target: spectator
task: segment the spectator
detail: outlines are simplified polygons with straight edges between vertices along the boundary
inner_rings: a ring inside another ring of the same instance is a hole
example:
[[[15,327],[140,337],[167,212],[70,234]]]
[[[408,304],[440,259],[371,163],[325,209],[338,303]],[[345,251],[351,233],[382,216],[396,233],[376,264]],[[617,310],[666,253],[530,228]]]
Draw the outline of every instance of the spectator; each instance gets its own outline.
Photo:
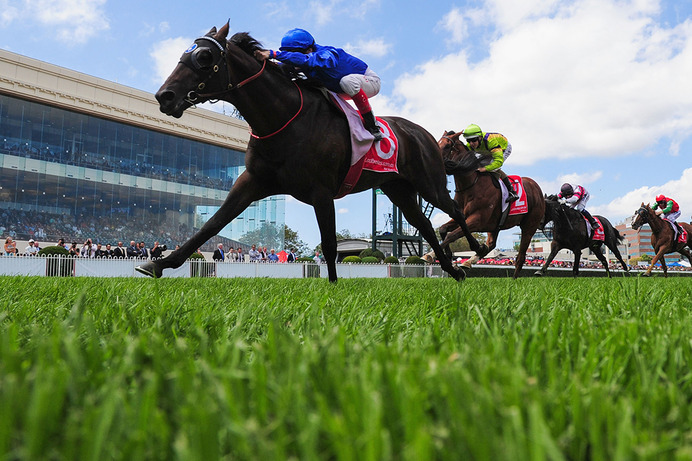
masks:
[[[69,250],[69,246],[66,244],[64,239],[62,238],[61,237],[56,245],[56,246],[60,246],[68,250]]]
[[[287,256],[287,262],[290,263],[296,262],[297,257],[296,257],[294,248],[291,248]]]
[[[161,246],[158,241],[155,241],[154,245],[151,249],[150,252],[150,256],[152,260],[159,259],[162,257],[162,252],[166,250],[167,249],[165,245]]]
[[[34,240],[30,239],[28,243],[28,245],[25,249],[25,255],[28,256],[35,256],[37,252],[37,250],[35,246],[34,245]]]
[[[130,243],[130,246],[126,249],[126,253],[127,257],[131,259],[139,257],[140,254],[139,249],[135,241],[133,239]]]
[[[269,263],[277,263],[279,260],[279,258],[275,251],[275,249],[271,249],[269,255],[268,253],[267,259]]]
[[[250,260],[250,262],[260,262],[261,260],[261,255],[260,251],[257,250],[256,245],[253,244],[250,249],[248,253]]]
[[[139,244],[138,251],[138,257],[144,259],[148,259],[149,255],[148,251],[144,242],[142,240]]]
[[[322,262],[322,258],[320,255],[319,251],[315,251],[315,256],[313,257],[313,261],[317,264],[321,264]]]
[[[225,259],[225,254],[223,249],[223,245],[224,244],[220,243],[217,245],[217,249],[214,252],[212,257],[213,261],[219,261],[223,262]]]
[[[95,252],[96,248],[93,244],[91,239],[87,239],[84,244],[82,248],[81,253],[82,257],[88,258],[92,258],[95,256]]]
[[[41,249],[38,241],[35,240],[34,242],[35,252],[37,256],[38,254],[38,253]]]
[[[69,251],[70,256],[79,256],[79,250],[76,242],[73,242],[70,247],[68,251]]]
[[[111,249],[111,244],[107,244],[106,247],[106,249],[104,251],[104,256],[102,257],[110,259],[114,257],[114,252],[112,248]]]
[[[14,241],[12,237],[7,237],[4,246],[4,252],[6,256],[16,256],[17,254],[16,242]]]
[[[114,249],[112,254],[114,258],[116,258],[123,259],[127,257],[127,253],[125,248],[123,247],[123,243],[122,241],[118,241],[117,247]]]
[[[96,249],[94,255],[95,258],[106,258],[108,254],[106,250],[102,248],[102,244],[98,243],[96,246]]]
[[[238,254],[234,248],[233,250],[232,246],[229,250],[229,251],[226,256],[226,261],[231,262],[239,262],[238,259]]]
[[[237,258],[238,262],[245,262],[245,255],[244,255],[242,247],[238,247],[237,250]]]
[[[285,250],[281,250],[281,251],[277,253],[279,263],[286,263],[287,261],[288,254]]]

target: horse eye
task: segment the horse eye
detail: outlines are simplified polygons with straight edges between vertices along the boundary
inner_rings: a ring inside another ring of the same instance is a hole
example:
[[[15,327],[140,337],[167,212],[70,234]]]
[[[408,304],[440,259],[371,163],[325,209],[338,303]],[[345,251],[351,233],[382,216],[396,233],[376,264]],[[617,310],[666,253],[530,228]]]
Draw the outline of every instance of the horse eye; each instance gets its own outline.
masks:
[[[211,68],[213,64],[213,54],[209,48],[199,48],[193,52],[193,60],[201,70],[207,70]]]

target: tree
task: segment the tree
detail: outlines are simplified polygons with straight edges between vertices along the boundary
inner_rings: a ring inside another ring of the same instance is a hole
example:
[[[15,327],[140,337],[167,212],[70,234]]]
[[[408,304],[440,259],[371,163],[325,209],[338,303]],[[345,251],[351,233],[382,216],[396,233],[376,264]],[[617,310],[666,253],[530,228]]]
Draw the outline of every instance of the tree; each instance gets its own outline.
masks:
[[[283,248],[284,233],[282,231],[281,227],[270,223],[264,223],[261,227],[253,231],[248,232],[239,239],[240,242],[250,245],[255,244],[259,246],[266,246],[269,248]]]
[[[293,231],[290,227],[284,225],[284,248],[293,248],[298,256],[307,255],[309,254],[309,246],[303,241],[299,237],[297,231]]]

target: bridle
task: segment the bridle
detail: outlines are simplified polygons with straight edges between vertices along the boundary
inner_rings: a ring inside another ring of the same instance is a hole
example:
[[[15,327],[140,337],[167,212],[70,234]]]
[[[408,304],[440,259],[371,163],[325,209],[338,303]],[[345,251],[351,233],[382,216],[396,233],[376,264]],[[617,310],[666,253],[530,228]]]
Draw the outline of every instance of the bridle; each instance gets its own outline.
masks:
[[[235,85],[231,81],[231,71],[230,62],[228,61],[225,46],[211,36],[202,36],[195,40],[193,44],[184,53],[179,62],[187,67],[198,75],[204,78],[197,86],[197,90],[201,91],[205,89],[210,80],[216,77],[221,68],[225,68],[225,83],[222,90],[208,93],[199,93],[193,90],[188,93],[185,99],[189,104],[194,105],[202,99],[207,100],[218,100],[218,96],[224,95],[245,85],[256,79],[263,73],[266,66],[266,61],[264,61],[262,66],[258,72]],[[218,56],[215,61],[209,64],[203,62],[204,56],[207,52],[214,54],[211,50],[215,48],[203,47],[199,45],[199,41],[210,41],[218,50]]]
[[[637,210],[636,215],[631,224],[632,228],[637,221],[637,218],[641,218],[641,222],[638,229],[639,231],[643,225],[649,223],[648,214],[649,214],[645,207],[641,207]]]
[[[443,139],[447,141],[451,144],[450,151],[454,151],[457,153],[461,153],[460,149],[456,145],[461,142],[458,138],[454,138],[445,134],[441,138],[439,142],[438,140],[438,145],[441,149],[445,149],[446,146],[440,146],[440,143]],[[468,185],[460,189],[456,187],[455,192],[460,193],[465,191],[475,186],[478,181],[480,177],[478,170],[474,170],[475,174],[474,180]]]
[[[231,64],[228,58],[225,46],[211,36],[202,36],[195,40],[193,44],[185,51],[179,62],[204,79],[197,86],[197,91],[191,90],[184,99],[191,107],[202,101],[216,102],[221,96],[237,90],[250,83],[261,76],[265,70],[267,61],[263,61],[262,66],[258,72],[236,84],[231,82]],[[303,93],[298,85],[294,80],[294,84],[298,90],[300,97],[300,105],[297,112],[279,129],[267,135],[259,136],[251,132],[252,137],[258,139],[265,139],[276,135],[288,126],[300,113],[303,107]],[[225,82],[221,90],[207,93],[198,93],[206,88],[209,82],[217,76],[221,68],[225,68]],[[203,62],[208,58],[207,53],[215,54],[212,50],[218,51],[218,55],[212,63]],[[208,41],[216,48],[204,47],[200,46],[200,41]]]

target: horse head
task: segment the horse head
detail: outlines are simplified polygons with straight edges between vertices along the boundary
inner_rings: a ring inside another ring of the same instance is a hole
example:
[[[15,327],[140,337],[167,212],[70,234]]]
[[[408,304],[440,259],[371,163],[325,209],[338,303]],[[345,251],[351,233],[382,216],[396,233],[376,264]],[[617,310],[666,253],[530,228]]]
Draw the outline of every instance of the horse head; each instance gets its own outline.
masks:
[[[482,164],[475,155],[471,155],[472,153],[459,138],[462,133],[456,133],[453,131],[445,131],[443,135],[438,142],[444,161],[446,173],[451,175],[468,173],[477,170]]]
[[[254,51],[261,48],[260,44],[246,33],[237,33],[228,41],[229,24],[227,23],[218,30],[214,27],[205,35],[195,40],[181,56],[177,65],[155,96],[160,105],[161,112],[179,119],[187,108],[214,99],[221,99],[262,73],[264,67],[253,56]],[[231,66],[231,54],[234,58]]]
[[[638,230],[645,224],[650,223],[650,219],[656,214],[654,212],[648,204],[646,206],[642,201],[640,208],[636,211],[631,224],[632,229]]]

